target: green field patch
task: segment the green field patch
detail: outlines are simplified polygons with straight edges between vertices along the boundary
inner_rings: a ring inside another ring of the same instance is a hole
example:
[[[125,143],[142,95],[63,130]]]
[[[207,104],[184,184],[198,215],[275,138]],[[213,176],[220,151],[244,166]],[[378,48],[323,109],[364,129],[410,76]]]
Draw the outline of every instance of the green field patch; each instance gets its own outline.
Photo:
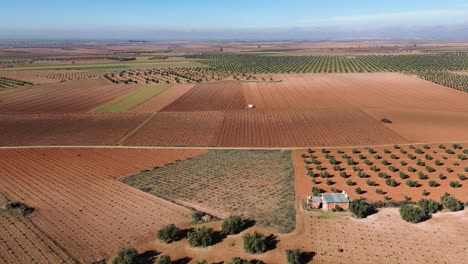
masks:
[[[101,106],[97,107],[93,112],[125,112],[138,105],[158,95],[169,87],[168,85],[144,85],[138,89],[127,94],[113,101]]]

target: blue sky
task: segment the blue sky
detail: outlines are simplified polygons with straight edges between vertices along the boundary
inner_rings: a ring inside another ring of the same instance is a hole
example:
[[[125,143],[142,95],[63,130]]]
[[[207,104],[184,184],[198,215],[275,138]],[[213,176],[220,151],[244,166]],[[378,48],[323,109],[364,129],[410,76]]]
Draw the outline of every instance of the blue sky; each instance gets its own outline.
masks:
[[[37,1],[15,0],[2,2],[2,14],[0,18],[0,37],[49,35],[58,37],[71,35],[95,37],[116,34],[130,37],[152,32],[168,31],[181,34],[187,31],[203,33],[212,32],[248,30],[274,30],[285,31],[290,28],[333,30],[345,30],[362,31],[401,27],[405,28],[443,26],[468,26],[468,2],[464,0],[379,0],[343,1],[287,0],[239,0],[235,1],[209,0],[153,0],[135,1],[109,0],[68,0],[57,1],[45,0]]]

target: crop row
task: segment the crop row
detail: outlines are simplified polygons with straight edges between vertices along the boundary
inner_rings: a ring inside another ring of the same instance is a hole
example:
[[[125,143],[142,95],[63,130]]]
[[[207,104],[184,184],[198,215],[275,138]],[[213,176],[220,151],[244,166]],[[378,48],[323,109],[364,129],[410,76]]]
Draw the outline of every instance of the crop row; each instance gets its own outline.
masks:
[[[458,90],[465,92],[468,92],[468,76],[466,75],[452,73],[444,71],[440,71],[436,72],[432,71],[425,71],[423,72],[418,72],[417,75],[421,78],[425,80]]]
[[[408,72],[423,71],[462,70],[468,68],[468,56],[462,55],[435,55],[431,54],[423,55],[372,55],[350,56],[334,55],[290,56],[273,56],[242,54],[238,55],[230,54],[203,54],[187,56],[193,59],[199,59],[199,62],[219,70],[233,74],[262,73],[336,73],[359,72]]]
[[[17,80],[9,78],[4,77],[0,77],[0,90],[8,88],[14,88],[19,86],[32,85],[32,83],[24,81]]]

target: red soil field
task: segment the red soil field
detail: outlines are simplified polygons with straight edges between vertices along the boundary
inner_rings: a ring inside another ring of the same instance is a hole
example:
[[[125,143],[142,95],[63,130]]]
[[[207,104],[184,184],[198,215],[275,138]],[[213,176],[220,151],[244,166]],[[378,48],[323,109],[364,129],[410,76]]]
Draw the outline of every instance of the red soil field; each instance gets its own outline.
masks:
[[[115,85],[104,79],[99,79],[79,80],[53,84],[46,84],[29,88],[21,89],[15,89],[5,93],[0,94],[0,112],[45,113],[83,112],[89,111],[102,104],[123,95],[139,86],[135,85]]]
[[[56,80],[45,77],[47,73],[43,71],[0,71],[0,77],[5,77],[23,81],[30,82],[34,84],[41,84],[56,83],[60,80]]]
[[[66,263],[77,263],[74,259],[69,256],[30,221],[27,217],[12,216],[4,212],[0,212],[0,263],[22,264],[25,263],[49,263],[53,264]]]
[[[0,146],[36,145],[114,145],[146,119],[150,115],[144,114],[81,113],[83,114],[0,114]]]
[[[386,195],[394,201],[404,201],[406,196],[417,202],[422,198],[430,198],[439,201],[442,195],[447,192],[462,201],[468,201],[468,181],[463,181],[458,178],[459,173],[468,176],[464,170],[468,167],[468,160],[460,160],[457,155],[462,154],[462,149],[454,150],[455,154],[447,154],[443,149],[439,149],[438,144],[434,144],[423,154],[417,154],[406,145],[402,145],[400,149],[395,150],[391,146],[385,147],[373,147],[377,154],[381,156],[381,159],[377,159],[364,148],[357,148],[372,164],[379,168],[378,172],[372,171],[369,165],[364,164],[363,160],[359,158],[359,154],[354,154],[350,148],[339,148],[358,163],[355,165],[362,169],[370,177],[364,178],[358,177],[358,172],[353,171],[353,165],[348,165],[334,147],[329,149],[331,155],[341,162],[339,165],[348,176],[348,178],[342,178],[339,171],[334,171],[332,166],[318,148],[313,154],[330,175],[333,185],[327,185],[324,178],[316,177],[317,184],[312,183],[313,177],[307,175],[304,160],[301,156],[302,154],[311,155],[304,150],[298,150],[294,152],[293,159],[295,171],[301,187],[295,191],[304,199],[312,193],[312,187],[316,186],[327,192],[332,192],[331,187],[340,190],[345,190],[352,199],[364,198],[370,201],[383,201]],[[395,187],[388,186],[385,179],[378,176],[379,172],[383,172],[400,184]],[[410,179],[416,181],[421,185],[418,187],[408,187],[405,182]],[[406,154],[400,154],[401,149],[416,156],[414,160],[409,159]],[[457,181],[462,185],[458,188],[453,188],[448,184],[452,181]],[[433,179],[438,183],[438,187],[429,187],[428,182]],[[428,178],[421,180],[418,176],[419,171],[423,172]],[[426,165],[421,167],[416,165],[417,159],[421,159]],[[427,164],[436,170],[430,173],[424,168]],[[369,186],[366,180],[371,180],[377,183],[377,186]],[[407,175],[407,179],[402,179],[398,176],[400,171]],[[354,191],[358,187],[366,192],[360,195]],[[395,166],[399,171],[393,172],[389,170],[389,166]],[[349,186],[345,183],[349,179],[356,184]],[[442,180],[438,177],[442,172],[447,178]],[[317,175],[316,165],[309,165]],[[407,171],[410,166],[418,170],[414,172]],[[376,189],[381,189],[386,193],[380,194],[376,193]],[[438,159],[444,164],[439,166],[434,163]],[[426,197],[421,194],[423,190],[430,192]],[[431,155],[432,160],[426,160],[425,154]],[[383,165],[381,160],[386,160],[391,164]],[[423,149],[422,145],[413,145],[417,148]],[[392,154],[396,155],[398,159],[391,159]],[[385,155],[384,149],[392,152]],[[448,172],[446,168],[451,168],[453,172]],[[401,161],[406,162],[404,166],[400,165]],[[450,148],[450,144],[445,144],[446,148]],[[454,162],[460,164],[455,167]]]
[[[229,110],[235,110],[244,109],[247,107],[242,94],[241,83],[237,81],[219,81],[221,82],[197,84],[194,88],[163,109],[161,111],[206,111]]]
[[[120,247],[128,247],[155,237],[156,230],[164,225],[171,223],[186,223],[190,221],[190,211],[186,209],[116,181],[115,178],[128,176],[146,169],[203,154],[204,150],[155,150],[133,149],[86,149],[82,148],[52,149],[0,149],[0,191],[12,200],[23,202],[37,209],[30,217],[35,225],[81,262],[90,262],[113,256]],[[14,238],[23,239],[21,234],[13,233]],[[11,254],[2,250],[0,255]],[[3,239],[12,239],[3,236],[4,229],[1,233]]]
[[[164,108],[192,89],[196,84],[176,84],[165,90],[165,91],[158,95],[131,109],[129,112],[157,112]]]
[[[315,146],[352,145],[369,144],[378,144],[404,142],[403,138],[357,108],[330,108],[311,111],[288,110],[280,111],[262,111],[257,109],[231,112],[227,112],[217,146],[228,147],[240,146],[242,147],[249,146],[266,147],[270,146],[291,147],[308,145]]]
[[[224,118],[224,113],[217,111],[204,111],[202,112],[160,112],[155,115],[141,128],[134,134],[125,140],[124,145],[145,146],[151,145],[174,146],[216,146],[219,134]]]

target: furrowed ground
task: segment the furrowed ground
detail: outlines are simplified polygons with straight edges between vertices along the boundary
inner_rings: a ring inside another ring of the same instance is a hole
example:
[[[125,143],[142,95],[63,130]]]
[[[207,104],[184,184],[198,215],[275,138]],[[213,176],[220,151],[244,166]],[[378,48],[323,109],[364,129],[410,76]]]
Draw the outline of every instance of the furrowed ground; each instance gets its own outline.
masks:
[[[24,202],[37,210],[30,216],[32,223],[80,262],[88,263],[113,256],[120,247],[130,247],[142,241],[146,241],[154,237],[156,230],[164,225],[172,223],[184,224],[190,222],[190,211],[186,209],[118,182],[115,178],[128,176],[144,170],[181,160],[205,153],[203,150],[152,150],[130,149],[89,149],[75,148],[71,149],[0,149],[0,192],[4,193],[10,200]],[[24,240],[24,231],[28,236],[34,229],[25,229],[21,231],[12,229],[2,230],[0,238],[9,244],[11,239]],[[0,253],[6,259],[15,258],[13,254],[21,254],[16,247],[11,250],[4,248]],[[16,224],[30,226],[27,222],[7,217]],[[52,252],[43,252],[53,262]],[[36,247],[42,247],[38,241]],[[24,249],[22,255],[29,250]],[[36,237],[30,234],[32,240]]]
[[[206,154],[149,171],[140,173],[120,180],[129,185],[159,197],[223,218],[233,214],[241,215],[255,220],[258,226],[265,227],[282,233],[293,231],[295,224],[294,195],[292,162],[289,151],[245,150],[211,150]]]

